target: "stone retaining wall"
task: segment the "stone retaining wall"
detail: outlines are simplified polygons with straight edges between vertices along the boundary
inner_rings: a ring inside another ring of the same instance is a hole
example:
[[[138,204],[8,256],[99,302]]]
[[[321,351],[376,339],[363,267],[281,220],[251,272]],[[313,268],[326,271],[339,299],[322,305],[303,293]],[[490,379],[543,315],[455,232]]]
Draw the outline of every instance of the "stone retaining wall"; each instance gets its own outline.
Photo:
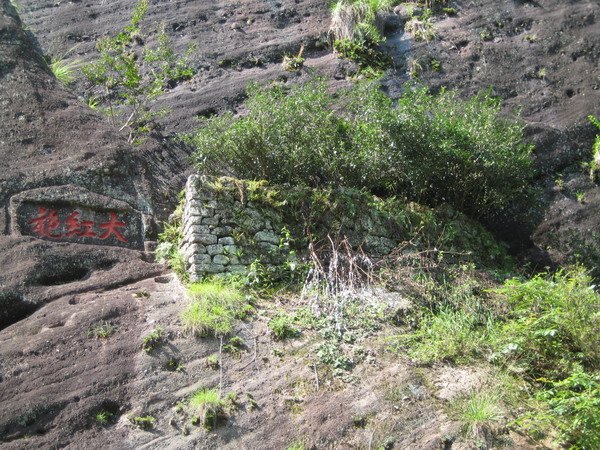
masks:
[[[285,230],[302,230],[298,223],[284,223],[284,216],[289,220],[290,212],[295,206],[285,202],[280,206],[275,206],[258,201],[249,200],[250,195],[246,192],[244,182],[230,179],[215,179],[192,175],[187,181],[183,219],[183,234],[182,251],[189,265],[190,281],[200,280],[203,275],[246,271],[255,260],[264,265],[275,265],[283,263],[289,254]],[[400,239],[394,237],[394,228],[389,217],[373,208],[360,203],[365,201],[365,194],[356,192],[354,200],[359,206],[353,217],[347,216],[340,217],[333,212],[327,217],[316,218],[324,223],[323,229],[333,228],[329,223],[337,222],[338,234],[348,238],[351,245],[356,248],[360,247],[369,254],[376,257],[384,256],[393,250]]]

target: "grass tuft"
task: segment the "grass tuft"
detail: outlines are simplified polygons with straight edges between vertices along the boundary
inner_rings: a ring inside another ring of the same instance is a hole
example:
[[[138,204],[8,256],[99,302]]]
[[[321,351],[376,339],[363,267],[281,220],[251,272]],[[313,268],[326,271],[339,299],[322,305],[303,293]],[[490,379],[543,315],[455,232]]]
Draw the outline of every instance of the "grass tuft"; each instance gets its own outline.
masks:
[[[196,411],[197,416],[201,425],[210,430],[215,428],[219,418],[221,418],[225,415],[224,408],[226,405],[226,400],[222,398],[217,389],[203,388],[194,393],[188,402]]]
[[[466,436],[478,440],[485,438],[489,430],[503,418],[503,413],[499,396],[493,392],[482,390],[474,393],[461,405],[460,410],[459,418],[463,423],[463,430]]]
[[[242,292],[235,287],[215,282],[193,283],[187,292],[194,300],[180,316],[185,330],[198,336],[204,336],[213,335],[217,337],[225,336],[231,332],[236,321],[245,318],[251,308]]]

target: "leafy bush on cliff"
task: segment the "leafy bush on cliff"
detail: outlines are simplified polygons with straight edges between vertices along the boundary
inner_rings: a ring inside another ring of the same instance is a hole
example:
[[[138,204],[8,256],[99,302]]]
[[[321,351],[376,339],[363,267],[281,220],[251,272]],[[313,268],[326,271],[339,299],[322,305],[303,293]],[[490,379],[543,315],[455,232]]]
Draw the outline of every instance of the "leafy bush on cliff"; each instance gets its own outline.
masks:
[[[274,183],[303,184],[318,187],[343,185],[386,195],[397,195],[433,206],[445,202],[475,216],[506,205],[526,190],[534,170],[529,157],[531,147],[522,143],[522,125],[517,121],[500,117],[500,101],[485,92],[463,102],[455,91],[443,91],[436,96],[424,88],[408,88],[395,104],[372,83],[359,85],[353,89],[333,96],[321,80],[287,90],[282,86],[263,87],[253,84],[248,85],[245,117],[235,117],[231,114],[210,118],[195,134],[184,136],[185,140],[196,148],[194,159],[200,171],[209,174],[234,176],[247,179],[265,179]]]

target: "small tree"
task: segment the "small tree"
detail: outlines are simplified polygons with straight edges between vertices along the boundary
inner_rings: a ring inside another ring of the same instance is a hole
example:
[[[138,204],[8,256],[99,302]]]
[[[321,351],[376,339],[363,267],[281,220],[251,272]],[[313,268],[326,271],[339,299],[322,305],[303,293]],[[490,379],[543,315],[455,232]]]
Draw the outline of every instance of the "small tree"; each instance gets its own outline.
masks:
[[[148,7],[148,0],[140,0],[136,6],[130,24],[114,37],[106,36],[98,41],[96,47],[99,53],[99,59],[82,67],[82,71],[88,81],[101,90],[99,97],[91,97],[89,103],[92,108],[99,110],[109,117],[113,125],[129,129],[129,142],[140,143],[140,134],[150,131],[154,120],[168,114],[169,110],[163,108],[153,112],[150,107],[152,101],[177,82],[191,78],[194,74],[188,63],[188,58],[195,48],[192,44],[183,57],[176,56],[172,42],[165,31],[164,24],[157,26],[157,46],[153,49],[141,45],[144,38],[140,26]]]
[[[598,172],[600,169],[600,134],[596,134],[595,141],[592,148],[593,157],[590,166],[590,177],[592,180],[596,180]],[[600,122],[593,116],[589,114],[588,118],[600,131]]]

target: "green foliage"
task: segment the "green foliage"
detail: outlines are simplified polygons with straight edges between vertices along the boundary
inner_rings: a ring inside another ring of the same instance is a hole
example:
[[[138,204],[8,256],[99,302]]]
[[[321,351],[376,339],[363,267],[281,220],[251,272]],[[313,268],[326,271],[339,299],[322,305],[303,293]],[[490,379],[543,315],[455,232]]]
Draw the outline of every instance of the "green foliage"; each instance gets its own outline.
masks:
[[[206,358],[206,365],[210,368],[215,370],[219,368],[220,365],[219,360],[219,356],[217,355],[211,355]]]
[[[540,414],[536,418],[548,421],[551,425],[560,431],[560,440],[574,449],[589,450],[600,448],[600,373],[588,374],[578,366],[568,377],[560,381],[550,383],[548,387],[537,395],[537,399],[544,403],[547,409],[545,413]]]
[[[168,113],[166,109],[151,110],[151,102],[179,81],[189,79],[194,74],[186,59],[195,49],[190,48],[184,57],[179,57],[175,54],[173,45],[165,31],[164,25],[157,26],[156,35],[156,47],[140,46],[145,37],[142,32],[140,25],[148,9],[148,0],[139,0],[136,6],[130,24],[115,36],[106,36],[98,41],[96,47],[99,53],[99,59],[82,67],[83,74],[91,84],[99,89],[96,108],[109,117],[114,125],[131,130],[129,137],[131,143],[139,143],[142,134],[151,131],[155,120]]]
[[[390,67],[392,62],[391,57],[383,53],[373,46],[347,39],[335,40],[333,46],[336,53],[341,57],[357,63],[358,65],[359,73],[369,78],[376,78],[382,75],[385,70]]]
[[[62,84],[66,86],[73,82],[76,78],[74,74],[77,68],[81,61],[68,61],[63,58],[59,59],[52,59],[50,63],[48,64],[53,74]]]
[[[114,414],[109,411],[103,410],[96,413],[94,417],[96,422],[100,425],[105,426],[112,422],[113,420]]]
[[[139,428],[144,430],[148,430],[152,428],[154,425],[155,419],[154,417],[150,415],[145,415],[147,416],[138,416],[130,418],[131,423]]]
[[[485,431],[503,418],[503,413],[499,396],[493,392],[486,390],[480,390],[472,394],[459,405],[459,412],[458,419],[462,421],[464,433],[469,437],[475,439],[481,438],[485,435]]]
[[[179,195],[180,200],[175,210],[171,215],[169,221],[164,223],[163,231],[158,236],[158,244],[155,252],[158,262],[168,264],[169,268],[175,272],[182,281],[187,282],[189,277],[187,270],[187,263],[180,249],[181,244],[183,240],[183,232],[182,225],[183,211],[185,200],[185,191],[182,191]]]
[[[529,410],[513,422],[524,430],[533,433],[546,433],[550,430],[559,430],[561,442],[571,448],[587,449],[598,448],[600,429],[597,412],[600,401],[600,297],[591,278],[582,267],[576,267],[553,275],[541,274],[528,279],[513,278],[505,282],[501,288],[485,291],[480,284],[461,275],[452,280],[445,276],[441,279],[426,276],[416,279],[420,284],[420,298],[414,298],[422,308],[413,314],[421,316],[415,329],[389,339],[392,350],[401,351],[424,363],[445,360],[461,363],[470,363],[484,356],[530,386]],[[476,393],[458,405],[458,417],[464,424],[466,433],[477,440],[483,437],[502,416],[502,400],[522,403],[525,390],[519,389],[507,397],[507,386],[519,382],[512,378],[510,382],[504,381],[501,399],[498,393],[483,391]]]
[[[296,56],[292,56],[286,55],[283,60],[283,68],[288,71],[292,72],[296,72],[300,71],[304,64],[305,60],[302,56],[303,51],[305,46],[302,46],[299,52]]]
[[[415,340],[409,353],[414,358],[423,363],[427,363],[438,360],[450,360],[458,363],[472,360],[481,355],[481,351],[485,349],[484,343],[487,339],[486,327],[479,323],[477,316],[467,312],[459,310],[444,309],[436,314],[425,316],[420,323],[420,327],[414,335],[406,337]]]
[[[294,338],[299,336],[300,334],[299,330],[293,326],[292,317],[288,316],[283,312],[278,312],[268,323],[268,327],[276,340],[282,340],[288,338]]]
[[[415,41],[426,41],[433,40],[436,36],[435,28],[431,20],[432,13],[431,9],[427,8],[420,17],[413,16],[405,25],[405,31],[413,34]]]
[[[134,293],[134,297],[140,299],[146,299],[150,298],[150,293],[145,289],[140,289]]]
[[[98,339],[107,339],[114,333],[118,331],[118,329],[108,322],[102,319],[97,326],[93,328],[88,331],[88,337]]]
[[[274,183],[302,184],[319,187],[338,185],[400,196],[432,206],[446,201],[466,213],[477,215],[505,206],[526,192],[533,174],[533,167],[529,158],[532,147],[522,144],[522,125],[514,120],[499,118],[501,102],[484,92],[467,101],[460,100],[456,91],[443,91],[435,96],[424,88],[408,88],[395,106],[373,83],[362,84],[334,98],[323,82],[313,82],[287,91],[281,87],[262,88],[253,83],[248,86],[247,116],[237,119],[230,114],[209,119],[195,134],[184,136],[184,140],[196,148],[193,158],[200,171],[209,174],[230,174],[247,179],[264,179]]]
[[[294,441],[287,446],[285,450],[306,450],[306,446],[304,442],[305,441]]]
[[[234,336],[227,341],[227,343],[222,345],[222,352],[231,354],[234,356],[239,356],[241,351],[244,347],[244,340],[238,336]]]
[[[378,11],[389,10],[396,2],[392,0],[357,0],[353,1],[341,0],[332,4],[332,20],[330,30],[334,50],[339,56],[358,63],[359,67],[359,73],[368,77],[379,77],[386,69],[391,66],[392,60],[379,49],[379,44],[385,40],[383,30],[376,28],[376,16]]]
[[[581,267],[568,271],[562,271],[551,277],[537,276],[527,281],[516,279],[509,280],[499,292],[506,295],[512,306],[514,315],[513,319],[504,326],[498,342],[501,352],[495,356],[519,365],[536,378],[541,376],[554,378],[566,376],[574,365],[581,364],[593,368],[600,368],[600,312],[598,308],[600,297],[591,285],[591,279]]]
[[[255,410],[259,409],[259,407],[258,403],[251,393],[250,392],[246,392],[246,400],[248,401],[251,410]]]
[[[175,358],[169,358],[165,363],[165,369],[172,372],[185,372],[185,367],[181,364],[179,359]]]
[[[252,308],[248,303],[247,299],[238,288],[219,282],[205,282],[191,284],[188,293],[194,300],[180,316],[185,330],[200,336],[214,335],[216,337],[223,337],[232,331],[236,321],[245,318]]]
[[[216,389],[203,388],[193,393],[189,401],[190,406],[194,408],[200,424],[209,430],[214,429],[217,425],[219,419],[224,417],[225,413],[224,408],[227,404],[226,400],[222,398],[220,394]]]
[[[155,349],[163,343],[165,339],[162,328],[156,328],[153,332],[143,338],[142,342],[141,347],[145,352],[150,352]]]

